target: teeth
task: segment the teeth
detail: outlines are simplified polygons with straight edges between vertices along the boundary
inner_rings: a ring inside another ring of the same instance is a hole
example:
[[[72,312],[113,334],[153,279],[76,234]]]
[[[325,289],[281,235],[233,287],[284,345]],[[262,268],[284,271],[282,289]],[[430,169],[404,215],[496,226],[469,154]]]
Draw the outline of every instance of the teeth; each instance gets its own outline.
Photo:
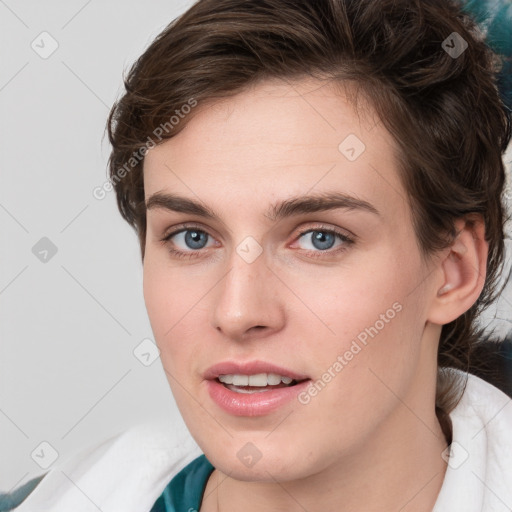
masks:
[[[281,378],[279,375],[270,373],[270,374],[267,375],[267,380],[269,385],[276,385],[280,384],[281,380]],[[287,377],[282,377],[285,378]]]
[[[238,393],[252,394],[254,393],[265,392],[268,390],[267,389],[263,387],[259,389],[248,390],[242,387],[239,387],[231,385],[227,385],[228,389],[229,389]]]
[[[288,377],[270,373],[261,373],[249,376],[247,375],[233,374],[219,375],[219,379],[222,383],[235,385],[236,386],[249,386],[264,387],[268,385],[277,385],[282,382],[288,385],[294,380]]]
[[[267,385],[267,374],[263,373],[260,374],[252,375],[248,377],[248,382],[249,386],[260,386],[262,387]]]
[[[236,386],[247,386],[249,382],[249,377],[246,375],[233,375],[232,377],[233,379],[232,384]]]
[[[234,375],[220,375],[219,378],[220,381],[226,384],[233,384],[233,381]]]

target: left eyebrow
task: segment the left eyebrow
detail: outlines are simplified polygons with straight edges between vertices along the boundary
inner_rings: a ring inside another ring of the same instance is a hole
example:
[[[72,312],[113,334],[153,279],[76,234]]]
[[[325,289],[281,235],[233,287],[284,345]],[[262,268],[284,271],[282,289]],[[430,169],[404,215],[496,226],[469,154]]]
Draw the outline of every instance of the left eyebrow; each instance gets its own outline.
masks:
[[[329,193],[325,194],[294,197],[272,204],[265,215],[272,222],[296,215],[326,211],[337,209],[356,210],[366,211],[379,216],[379,211],[372,205],[366,201],[352,196],[340,193]],[[157,192],[149,197],[146,203],[146,209],[161,209],[200,216],[209,219],[220,220],[219,216],[213,211],[202,204],[191,199],[173,194]]]
[[[271,206],[268,212],[265,216],[274,221],[287,217],[295,215],[340,209],[355,210],[362,210],[380,216],[379,211],[371,204],[365,201],[352,196],[340,193],[329,193],[325,194],[297,197],[288,199]]]

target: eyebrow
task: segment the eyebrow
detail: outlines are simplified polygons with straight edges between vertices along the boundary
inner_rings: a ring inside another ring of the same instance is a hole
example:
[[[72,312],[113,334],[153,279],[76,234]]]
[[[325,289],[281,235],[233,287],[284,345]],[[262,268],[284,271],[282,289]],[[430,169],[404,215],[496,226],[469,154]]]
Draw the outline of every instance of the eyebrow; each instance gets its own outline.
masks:
[[[274,222],[278,220],[296,215],[326,211],[337,209],[356,210],[366,211],[379,216],[379,211],[372,205],[366,201],[343,193],[328,193],[324,194],[303,196],[290,198],[271,205],[264,216]],[[170,211],[200,216],[212,220],[220,221],[219,216],[212,210],[206,206],[194,200],[173,194],[168,193],[156,192],[149,197],[146,203],[146,209],[164,209]]]

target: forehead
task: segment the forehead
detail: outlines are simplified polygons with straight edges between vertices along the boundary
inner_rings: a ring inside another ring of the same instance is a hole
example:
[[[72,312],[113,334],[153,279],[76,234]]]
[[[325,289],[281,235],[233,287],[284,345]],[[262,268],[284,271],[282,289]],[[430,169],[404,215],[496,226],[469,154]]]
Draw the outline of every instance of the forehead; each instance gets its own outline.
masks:
[[[406,208],[405,193],[397,173],[396,145],[390,134],[383,128],[371,106],[360,95],[356,111],[350,89],[339,88],[332,83],[309,80],[286,82],[276,80],[260,83],[243,92],[231,97],[208,102],[197,106],[193,116],[180,133],[148,152],[144,164],[144,179],[146,199],[155,192],[166,190],[212,202],[220,201],[225,205],[238,203],[243,206],[254,206],[270,199],[280,199],[293,195],[302,195],[309,191],[322,193],[336,191],[349,193],[374,204],[397,210]],[[389,200],[395,196],[396,200],[391,205]]]

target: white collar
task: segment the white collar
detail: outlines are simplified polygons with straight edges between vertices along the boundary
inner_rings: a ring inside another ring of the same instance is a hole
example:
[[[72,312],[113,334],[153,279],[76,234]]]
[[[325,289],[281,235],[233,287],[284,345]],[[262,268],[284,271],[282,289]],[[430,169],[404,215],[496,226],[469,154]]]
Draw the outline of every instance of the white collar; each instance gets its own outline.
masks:
[[[173,476],[202,453],[186,430],[172,421],[154,420],[135,425],[91,447],[74,453],[59,463],[56,463],[32,492],[14,512],[148,512],[161,494]]]
[[[453,511],[476,512],[509,512],[512,508],[512,411],[511,398],[482,379],[470,374],[468,380],[466,389],[460,402],[450,415],[453,428],[452,452],[443,483],[434,508],[432,512],[449,512]]]

